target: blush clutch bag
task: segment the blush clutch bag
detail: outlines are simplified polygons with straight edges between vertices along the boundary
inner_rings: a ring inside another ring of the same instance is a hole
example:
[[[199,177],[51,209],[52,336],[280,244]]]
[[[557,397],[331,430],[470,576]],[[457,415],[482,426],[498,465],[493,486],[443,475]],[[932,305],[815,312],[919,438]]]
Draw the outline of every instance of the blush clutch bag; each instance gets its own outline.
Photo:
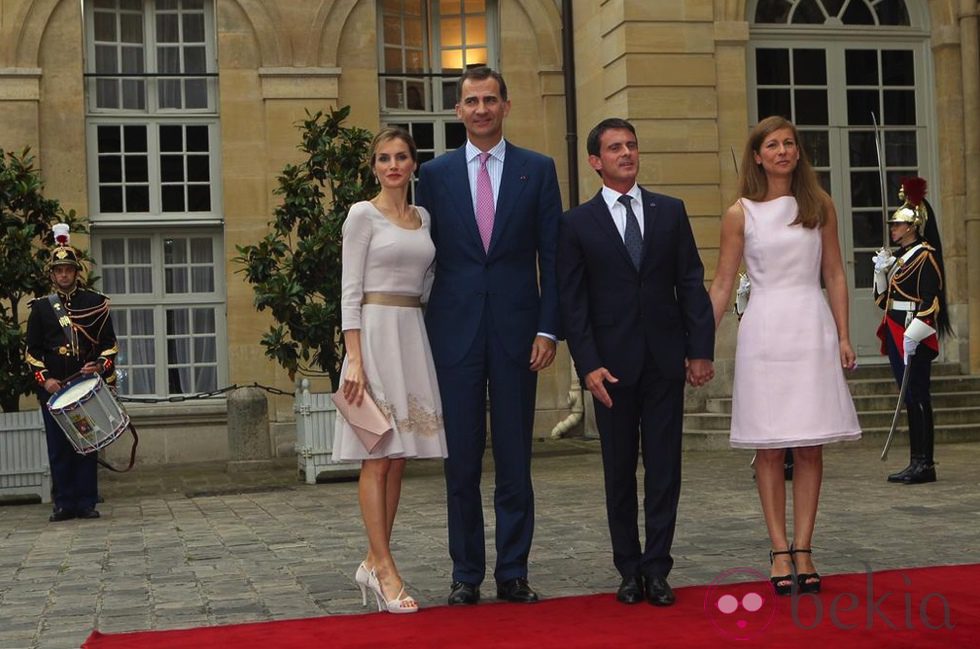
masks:
[[[339,413],[351,427],[369,454],[373,451],[388,438],[392,431],[392,427],[387,418],[370,395],[365,391],[361,404],[357,406],[347,401],[341,392],[334,392],[331,397]]]

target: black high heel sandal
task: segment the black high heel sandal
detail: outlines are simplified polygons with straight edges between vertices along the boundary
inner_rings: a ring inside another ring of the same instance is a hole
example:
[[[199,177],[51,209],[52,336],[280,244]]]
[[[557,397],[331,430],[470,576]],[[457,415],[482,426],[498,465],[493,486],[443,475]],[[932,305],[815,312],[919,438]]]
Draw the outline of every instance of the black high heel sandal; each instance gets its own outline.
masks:
[[[769,577],[777,595],[783,596],[791,594],[793,586],[793,574],[787,574],[785,575]],[[790,555],[792,561],[792,550],[776,551],[770,549],[769,556],[771,566],[774,562],[774,557],[778,555]]]
[[[821,589],[821,576],[816,572],[810,573],[798,573],[796,578],[800,593],[819,593]],[[790,552],[793,556],[797,553],[803,553],[812,554],[812,549],[795,548],[791,546]]]

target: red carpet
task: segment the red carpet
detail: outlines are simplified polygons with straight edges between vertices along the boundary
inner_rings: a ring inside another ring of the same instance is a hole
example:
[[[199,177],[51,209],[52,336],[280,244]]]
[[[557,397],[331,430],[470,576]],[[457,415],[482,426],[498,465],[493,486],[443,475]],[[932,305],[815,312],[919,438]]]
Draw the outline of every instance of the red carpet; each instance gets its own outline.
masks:
[[[463,647],[467,649],[532,647],[536,649],[627,646],[671,648],[678,647],[711,648],[734,646],[805,649],[886,648],[902,647],[954,649],[980,646],[980,564],[849,574],[826,577],[821,595],[776,598],[763,581],[727,584],[758,572],[737,569],[726,572],[712,585],[676,589],[677,603],[669,608],[618,604],[610,594],[544,600],[537,605],[485,604],[474,607],[432,607],[410,615],[373,614],[336,616],[180,630],[103,635],[96,630],[82,649],[309,649],[313,647]]]

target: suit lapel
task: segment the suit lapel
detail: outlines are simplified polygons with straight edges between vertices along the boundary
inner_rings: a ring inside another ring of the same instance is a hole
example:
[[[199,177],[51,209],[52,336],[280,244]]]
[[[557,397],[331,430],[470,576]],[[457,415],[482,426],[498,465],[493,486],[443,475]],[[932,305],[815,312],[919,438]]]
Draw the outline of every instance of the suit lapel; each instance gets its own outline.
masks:
[[[504,157],[504,162],[494,217],[494,222],[488,254],[492,252],[500,240],[508,222],[512,215],[520,197],[529,181],[525,168],[527,160],[521,149],[507,142]]]
[[[448,154],[453,156],[445,182],[448,193],[458,208],[452,212],[462,221],[463,228],[468,232],[473,243],[483,250],[482,242],[476,222],[469,179],[465,149],[465,145]]]
[[[621,258],[629,267],[635,271],[635,268],[624,243],[623,239],[615,225],[612,216],[600,190],[597,194],[590,202],[592,216],[597,226],[610,241],[611,245],[619,252]]]

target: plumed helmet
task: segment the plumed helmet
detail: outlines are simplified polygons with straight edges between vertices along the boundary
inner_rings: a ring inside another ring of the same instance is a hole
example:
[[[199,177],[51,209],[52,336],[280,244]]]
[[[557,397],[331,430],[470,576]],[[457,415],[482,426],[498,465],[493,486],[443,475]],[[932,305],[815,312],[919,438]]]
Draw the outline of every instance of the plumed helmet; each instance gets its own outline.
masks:
[[[926,180],[920,177],[903,177],[901,181],[901,187],[899,193],[899,199],[903,201],[902,206],[892,214],[888,220],[888,224],[897,223],[908,223],[921,232],[923,231],[925,224],[928,219],[928,213],[924,204],[924,199],[926,192]]]
[[[70,234],[68,225],[63,223],[58,223],[52,227],[55,243],[51,250],[51,258],[49,264],[49,268],[64,265],[69,265],[79,270],[82,270],[82,266],[79,260],[77,251],[69,245]]]

